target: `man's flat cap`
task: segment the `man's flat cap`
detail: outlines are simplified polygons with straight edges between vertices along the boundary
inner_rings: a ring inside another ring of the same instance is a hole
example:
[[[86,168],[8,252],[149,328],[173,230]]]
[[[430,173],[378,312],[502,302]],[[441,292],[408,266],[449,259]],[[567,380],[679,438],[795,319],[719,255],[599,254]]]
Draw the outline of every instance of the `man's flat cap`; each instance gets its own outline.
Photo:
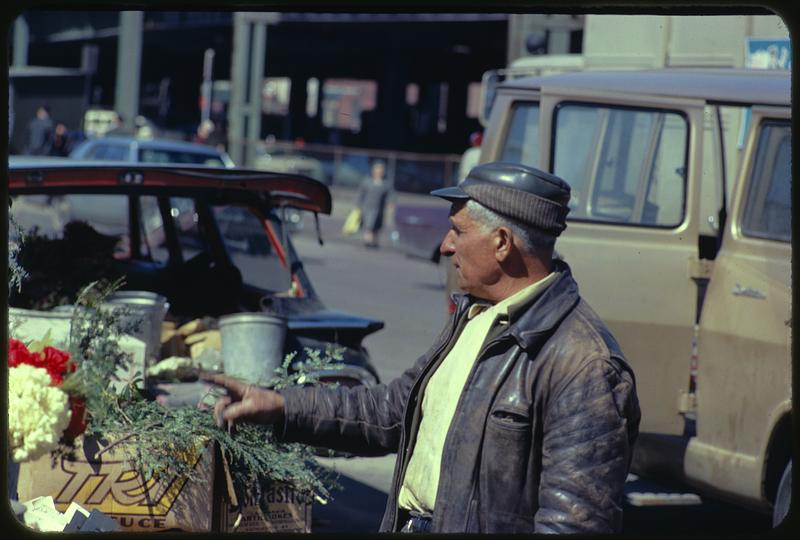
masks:
[[[472,199],[497,213],[556,236],[566,228],[566,216],[569,211],[570,186],[559,177],[522,164],[501,162],[491,162],[474,167],[459,185],[435,190],[430,194],[452,201],[457,200]]]

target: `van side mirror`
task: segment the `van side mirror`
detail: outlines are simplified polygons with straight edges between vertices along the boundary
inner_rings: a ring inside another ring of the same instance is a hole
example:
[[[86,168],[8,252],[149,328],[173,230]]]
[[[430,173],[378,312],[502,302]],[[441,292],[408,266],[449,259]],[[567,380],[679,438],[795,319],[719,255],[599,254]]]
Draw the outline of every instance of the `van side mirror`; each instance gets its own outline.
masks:
[[[484,127],[486,127],[493,103],[495,99],[497,86],[501,81],[501,76],[499,70],[489,70],[483,74],[481,83],[480,92],[479,123]]]

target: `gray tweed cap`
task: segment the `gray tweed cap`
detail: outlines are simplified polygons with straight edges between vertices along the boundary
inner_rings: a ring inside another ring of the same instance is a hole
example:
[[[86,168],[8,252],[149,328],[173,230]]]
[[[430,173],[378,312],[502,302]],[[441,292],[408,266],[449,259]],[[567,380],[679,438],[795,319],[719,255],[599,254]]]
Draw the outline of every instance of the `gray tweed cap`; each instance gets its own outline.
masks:
[[[559,177],[522,164],[501,162],[491,162],[475,166],[459,185],[435,190],[430,194],[452,201],[457,200],[472,199],[497,213],[556,236],[560,235],[566,227],[566,216],[569,211],[570,186]]]

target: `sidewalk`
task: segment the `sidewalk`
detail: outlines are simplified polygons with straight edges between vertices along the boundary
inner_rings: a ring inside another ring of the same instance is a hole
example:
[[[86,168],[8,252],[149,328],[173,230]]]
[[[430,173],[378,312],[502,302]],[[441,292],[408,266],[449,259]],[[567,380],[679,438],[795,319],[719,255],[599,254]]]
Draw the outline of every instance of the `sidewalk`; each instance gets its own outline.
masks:
[[[356,205],[358,193],[358,188],[354,186],[329,186],[332,197],[332,213],[328,215],[320,215],[319,220],[322,237],[325,242],[344,242],[361,245],[362,241],[360,233],[349,236],[342,234],[341,229],[348,214]],[[441,200],[431,195],[401,192],[394,192],[391,200],[397,205],[410,205],[414,206],[441,205]],[[394,210],[387,206],[384,225],[381,231],[380,246],[384,248],[392,248],[391,234],[394,229]],[[293,232],[294,235],[316,237],[316,231],[313,215],[305,212],[304,224],[301,230]]]
[[[355,205],[358,193],[357,187],[343,186],[330,186],[333,202],[333,208],[332,217],[339,217],[343,220],[349,212]],[[392,193],[391,200],[398,205],[411,205],[432,206],[441,204],[441,199],[428,194],[401,192],[396,191]]]

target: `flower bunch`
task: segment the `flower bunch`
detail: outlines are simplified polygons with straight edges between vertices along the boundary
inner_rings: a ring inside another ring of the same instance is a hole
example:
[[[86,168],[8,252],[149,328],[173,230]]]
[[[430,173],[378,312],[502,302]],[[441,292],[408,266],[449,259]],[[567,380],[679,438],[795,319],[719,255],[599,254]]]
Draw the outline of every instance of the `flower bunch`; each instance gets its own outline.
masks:
[[[41,351],[30,350],[23,342],[10,337],[8,359],[9,375],[8,442],[12,452],[12,458],[17,462],[36,459],[45,453],[56,448],[66,429],[69,437],[85,428],[80,408],[80,403],[61,388],[65,376],[76,371],[76,364],[71,361],[69,353],[51,346],[44,346]]]
[[[15,462],[34,460],[57,447],[62,434],[69,424],[72,416],[71,410],[68,406],[69,396],[59,388],[52,385],[52,378],[45,368],[23,363],[9,369],[8,390],[9,394],[8,417],[9,422],[8,435],[8,444]]]

